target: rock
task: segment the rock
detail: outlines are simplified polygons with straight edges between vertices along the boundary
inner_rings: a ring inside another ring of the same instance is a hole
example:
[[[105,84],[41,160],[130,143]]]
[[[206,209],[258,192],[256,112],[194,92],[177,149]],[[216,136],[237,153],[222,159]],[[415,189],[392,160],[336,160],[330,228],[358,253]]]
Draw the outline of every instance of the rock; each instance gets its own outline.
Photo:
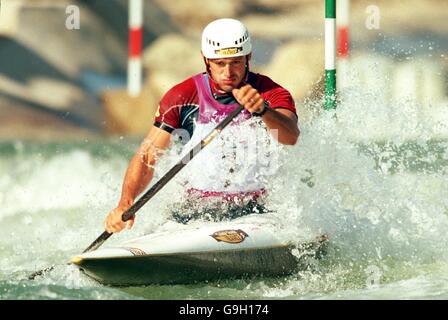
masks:
[[[143,63],[147,76],[147,80],[146,85],[149,86],[151,91],[155,93],[155,99],[160,100],[164,93],[173,86],[191,76],[205,70],[200,51],[200,39],[193,39],[177,34],[169,34],[161,37],[145,50],[143,56]]]
[[[263,71],[275,81],[289,90],[296,100],[303,100],[307,95],[311,94],[311,88],[317,83],[324,73],[324,43],[320,40],[305,40],[303,41],[293,41],[281,47],[275,52],[271,62]]]
[[[121,134],[125,135],[145,136],[153,123],[154,117],[158,104],[154,94],[148,85],[144,85],[140,95],[136,97],[129,96],[126,89],[117,89],[104,91],[100,94],[105,116],[105,133],[111,135]]]
[[[195,30],[204,28],[211,21],[219,18],[230,17],[237,17],[243,6],[243,1],[219,1],[219,3],[214,1],[194,0],[178,0],[174,1],[156,0],[157,3],[168,12],[170,13],[172,20],[176,22],[181,30],[187,30],[185,29]]]
[[[22,102],[14,101],[14,99],[8,99],[0,95],[0,136],[2,140],[38,140],[42,141],[49,140],[82,140],[99,137],[99,133],[87,128],[85,128],[74,122],[69,122],[58,113],[51,113],[35,108],[31,108]]]
[[[23,0],[16,0],[14,1],[7,1],[1,4],[0,17],[0,35],[7,36],[13,36],[17,34],[19,23],[19,15],[21,7],[23,3]]]

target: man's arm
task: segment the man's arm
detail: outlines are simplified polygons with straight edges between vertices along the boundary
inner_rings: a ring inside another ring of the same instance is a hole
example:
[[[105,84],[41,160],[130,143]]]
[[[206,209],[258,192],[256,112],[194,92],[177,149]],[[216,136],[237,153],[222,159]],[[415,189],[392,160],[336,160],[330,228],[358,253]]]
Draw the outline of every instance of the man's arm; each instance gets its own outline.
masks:
[[[300,134],[300,131],[297,124],[297,117],[292,111],[285,109],[268,109],[264,115],[262,116],[262,120],[271,131],[271,133],[280,143],[288,145],[295,145],[297,141]]]
[[[144,191],[151,181],[153,177],[156,160],[160,157],[165,149],[169,146],[171,139],[171,135],[167,132],[159,128],[153,126],[135,154],[131,160],[126,172],[122,188],[121,198],[117,207],[109,213],[104,222],[105,230],[111,233],[119,232],[127,226],[130,230],[133,224],[133,218],[126,223],[121,220],[122,214],[131,207],[138,195]]]
[[[296,115],[291,110],[276,108],[278,109],[267,109],[262,118],[267,127],[271,130],[271,134],[282,144],[292,145],[296,144],[300,131],[298,127]],[[264,100],[257,90],[248,84],[238,89],[234,89],[232,92],[236,100],[247,110],[252,113],[261,113],[266,107],[264,104]]]

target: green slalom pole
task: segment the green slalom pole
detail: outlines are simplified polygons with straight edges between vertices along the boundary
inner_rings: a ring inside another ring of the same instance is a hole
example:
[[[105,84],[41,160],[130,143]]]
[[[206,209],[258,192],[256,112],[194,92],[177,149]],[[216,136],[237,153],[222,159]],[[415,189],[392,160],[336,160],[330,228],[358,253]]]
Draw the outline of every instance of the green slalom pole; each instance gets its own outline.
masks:
[[[336,0],[325,0],[325,99],[324,110],[336,109]]]

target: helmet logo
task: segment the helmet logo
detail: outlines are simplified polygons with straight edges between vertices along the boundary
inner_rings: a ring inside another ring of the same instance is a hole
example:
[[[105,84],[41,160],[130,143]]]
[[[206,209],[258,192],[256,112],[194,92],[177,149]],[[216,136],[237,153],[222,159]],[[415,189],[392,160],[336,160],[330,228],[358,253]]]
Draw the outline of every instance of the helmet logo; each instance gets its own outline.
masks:
[[[227,48],[215,50],[215,54],[224,55],[224,56],[237,54],[239,52],[243,50],[243,48],[241,47],[229,47],[231,48]]]
[[[247,233],[240,229],[236,230],[224,230],[218,231],[212,234],[211,237],[213,237],[216,241],[220,242],[224,242],[231,243],[235,244],[243,242],[248,235]]]

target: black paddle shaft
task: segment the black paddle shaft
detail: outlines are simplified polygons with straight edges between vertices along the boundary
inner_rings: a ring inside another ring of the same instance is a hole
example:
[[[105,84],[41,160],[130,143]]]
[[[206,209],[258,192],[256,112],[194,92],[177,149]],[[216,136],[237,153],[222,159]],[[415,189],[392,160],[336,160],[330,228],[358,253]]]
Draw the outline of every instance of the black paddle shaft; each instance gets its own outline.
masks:
[[[239,105],[235,110],[230,113],[222,122],[218,124],[215,128],[207,137],[202,140],[194,147],[161,178],[142,196],[126,211],[122,215],[122,221],[126,222],[131,219],[142,206],[156,194],[202,149],[207,145],[231,122],[238,114],[244,110],[243,106]],[[106,231],[104,231],[90,246],[83,251],[83,253],[97,249],[113,234]]]

